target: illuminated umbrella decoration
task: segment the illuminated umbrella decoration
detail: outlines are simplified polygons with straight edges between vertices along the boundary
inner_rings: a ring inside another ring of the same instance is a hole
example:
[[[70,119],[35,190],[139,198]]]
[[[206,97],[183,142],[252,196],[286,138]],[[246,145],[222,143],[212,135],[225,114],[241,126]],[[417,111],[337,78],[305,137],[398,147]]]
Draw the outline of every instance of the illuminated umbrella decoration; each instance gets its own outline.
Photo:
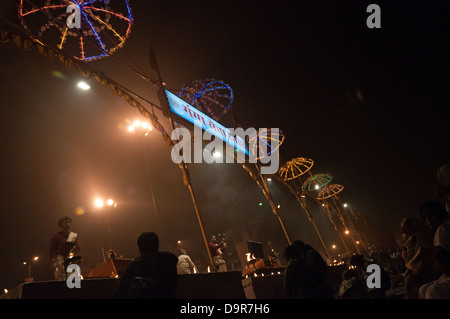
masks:
[[[303,184],[301,188],[305,191],[309,191],[318,190],[318,189],[323,187],[330,183],[333,178],[331,175],[327,174],[318,174],[310,176]]]
[[[178,92],[177,96],[196,108],[212,117],[214,120],[218,121],[223,115],[227,113],[230,108],[234,98],[233,91],[229,85],[222,81],[213,79],[201,79],[195,81],[188,85],[186,85]]]
[[[123,46],[130,34],[133,21],[129,0],[117,0],[113,1],[105,0],[78,0],[77,2],[66,0],[21,0],[19,6],[19,18],[23,26],[37,42],[42,44],[41,40],[51,47],[58,48],[77,59],[87,62],[107,57]]]
[[[178,92],[177,96],[214,119],[218,120],[229,111],[234,97],[231,87],[222,81],[211,79],[195,80],[189,85],[184,87]],[[284,135],[279,132],[273,132],[269,129],[262,129],[254,136],[249,139],[255,146],[251,155],[258,160],[277,151],[284,140]],[[289,244],[292,244],[278,211],[278,205],[276,205],[270,193],[266,179],[260,172],[259,163],[252,164],[243,162],[242,166],[257,184],[270,204],[272,210],[279,222]],[[236,152],[232,155],[236,158]]]
[[[300,176],[310,171],[310,170],[314,164],[313,160],[307,158],[300,157],[289,160],[285,163],[279,170],[276,176],[291,192],[296,198],[299,202],[305,211],[308,217],[309,222],[311,222],[317,234],[327,256],[330,257],[327,247],[317,226],[314,219],[309,210],[304,196],[301,189],[300,190],[296,182],[296,181],[300,181]]]
[[[269,156],[274,152],[276,152],[284,141],[285,135],[279,130],[274,130],[266,128],[267,129],[260,129],[257,134],[249,138],[249,153],[252,158],[259,160],[267,156]]]
[[[278,173],[281,178],[286,181],[296,179],[310,170],[314,164],[314,161],[311,159],[300,157],[287,161],[279,170]]]
[[[317,199],[322,200],[335,196],[343,190],[345,188],[341,185],[337,184],[332,184],[324,187],[319,191],[319,193],[317,197]]]

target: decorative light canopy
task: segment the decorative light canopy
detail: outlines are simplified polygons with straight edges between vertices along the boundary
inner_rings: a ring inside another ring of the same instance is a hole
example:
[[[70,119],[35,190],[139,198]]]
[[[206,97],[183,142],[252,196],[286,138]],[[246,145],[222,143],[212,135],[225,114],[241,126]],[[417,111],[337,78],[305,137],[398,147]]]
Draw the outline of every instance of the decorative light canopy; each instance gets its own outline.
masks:
[[[261,159],[272,154],[273,152],[277,151],[280,146],[284,142],[285,136],[281,130],[273,130],[269,128],[265,128],[257,131],[257,133],[253,136],[249,137],[249,152],[251,156],[257,160]]]
[[[341,185],[337,184],[331,184],[326,186],[325,186],[320,190],[318,194],[317,199],[322,200],[335,196],[343,190],[345,188]]]
[[[312,176],[311,176],[304,182],[302,186],[302,190],[306,191],[310,191],[317,190],[325,186],[330,183],[333,178],[331,175],[327,174],[317,174]]]
[[[20,0],[19,9],[19,18],[24,28],[30,32],[37,42],[41,43],[40,38],[47,46],[58,48],[77,59],[87,62],[109,56],[123,46],[130,34],[133,21],[129,0],[117,0],[113,1],[101,0],[80,0],[76,1],[60,0],[38,0],[28,1]]]
[[[201,79],[195,81],[188,85],[186,85],[178,92],[177,96],[196,108],[210,116],[217,121],[225,114],[227,113],[233,101],[234,97],[233,91],[229,85],[222,81],[211,79]]]
[[[300,157],[287,161],[279,170],[277,175],[281,176],[285,181],[295,179],[309,171],[312,167],[314,165],[314,161],[311,159]]]

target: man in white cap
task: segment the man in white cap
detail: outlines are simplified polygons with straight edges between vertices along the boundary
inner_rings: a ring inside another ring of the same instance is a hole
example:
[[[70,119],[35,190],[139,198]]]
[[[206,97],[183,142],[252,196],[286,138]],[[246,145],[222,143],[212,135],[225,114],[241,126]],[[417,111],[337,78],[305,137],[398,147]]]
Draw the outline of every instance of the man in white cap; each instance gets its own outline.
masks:
[[[437,265],[442,272],[442,275],[436,280],[421,286],[419,290],[419,299],[450,299],[450,223],[447,222],[441,225],[437,230],[434,239],[434,246],[436,247],[435,258]]]
[[[419,298],[424,299],[450,299],[450,220],[447,219],[438,227],[434,236],[435,258],[436,263],[442,273],[442,275],[436,280],[421,286],[419,293]],[[446,211],[450,214],[450,164],[448,164],[440,167],[437,172],[438,184],[438,194],[445,202]]]

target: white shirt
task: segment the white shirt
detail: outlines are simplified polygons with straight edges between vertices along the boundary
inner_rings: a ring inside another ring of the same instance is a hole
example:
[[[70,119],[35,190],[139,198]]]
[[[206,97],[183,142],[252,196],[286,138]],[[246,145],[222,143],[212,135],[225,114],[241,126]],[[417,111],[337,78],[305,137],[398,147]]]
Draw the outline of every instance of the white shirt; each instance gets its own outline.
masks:
[[[419,299],[450,299],[450,277],[445,274],[443,274],[436,280],[426,284],[422,285],[419,290]]]
[[[180,274],[191,274],[191,268],[195,268],[195,264],[193,263],[191,259],[188,255],[183,254],[178,257],[177,269],[177,273]]]

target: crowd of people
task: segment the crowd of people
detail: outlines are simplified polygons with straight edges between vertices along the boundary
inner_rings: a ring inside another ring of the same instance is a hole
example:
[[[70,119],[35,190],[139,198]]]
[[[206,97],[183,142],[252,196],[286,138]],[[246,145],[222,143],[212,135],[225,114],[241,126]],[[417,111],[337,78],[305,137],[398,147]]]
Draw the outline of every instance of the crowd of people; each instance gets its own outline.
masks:
[[[342,274],[342,280],[338,288],[333,290],[332,280],[326,275],[329,269],[318,252],[308,245],[300,241],[296,241],[285,250],[285,257],[288,262],[285,273],[285,290],[289,298],[327,298],[350,299],[383,299],[387,297],[386,292],[393,287],[393,277],[400,275],[402,279],[398,286],[404,287],[404,299],[450,299],[450,221],[449,217],[450,207],[450,164],[440,167],[437,173],[438,183],[437,192],[444,205],[437,201],[429,201],[422,204],[419,208],[419,213],[417,217],[407,217],[403,218],[400,225],[403,241],[403,245],[400,252],[373,252],[367,257],[357,254],[353,255],[344,267]],[[369,264],[375,264],[380,266],[380,287],[370,287],[367,281],[370,275],[367,271]]]
[[[450,221],[449,217],[450,207],[450,165],[444,165],[438,171],[438,184],[437,191],[439,196],[445,204],[445,208],[440,202],[433,201],[429,201],[421,205],[419,209],[420,217],[407,217],[402,220],[401,229],[404,240],[404,249],[403,254],[405,261],[406,270],[404,278],[405,282],[405,293],[407,298],[414,299],[420,298],[421,299],[450,298]]]
[[[449,217],[450,207],[450,165],[445,165],[438,169],[437,176],[438,182],[437,193],[444,205],[437,201],[428,201],[419,206],[417,217],[406,217],[402,219],[400,226],[403,242],[400,252],[392,252],[388,254],[380,254],[373,259],[382,266],[382,270],[390,275],[401,275],[402,280],[400,284],[404,289],[404,299],[450,299],[450,221]],[[349,269],[343,273],[343,280],[337,297],[342,298],[367,298],[367,288],[364,282],[364,277],[360,275],[353,269]],[[389,284],[386,275],[386,280],[379,293],[385,291]],[[377,298],[384,298],[382,294],[378,294]],[[354,266],[354,261],[349,263]]]
[[[450,221],[449,217],[450,207],[450,165],[445,165],[440,167],[437,173],[438,183],[437,192],[444,205],[436,201],[429,201],[422,204],[419,208],[419,213],[417,217],[405,217],[402,221],[400,226],[404,242],[402,256],[405,262],[406,270],[404,274],[405,297],[409,299],[435,299],[450,298]]]
[[[450,299],[450,164],[442,167],[438,171],[438,193],[444,204],[436,201],[428,201],[419,207],[418,217],[406,217],[401,221],[400,228],[403,239],[403,246],[399,252],[381,253],[373,252],[367,256],[356,254],[352,256],[342,270],[338,288],[333,282],[330,272],[331,268],[314,248],[298,239],[283,252],[287,262],[284,274],[284,287],[287,298],[304,299],[387,299],[386,293],[392,286],[392,275],[400,275],[402,279],[401,285],[404,289],[404,299]],[[176,298],[175,293],[178,275],[198,273],[195,265],[185,250],[179,248],[176,254],[159,251],[159,238],[154,232],[144,232],[137,239],[140,256],[129,263],[119,282],[116,293],[116,298]],[[51,238],[50,255],[54,263],[55,278],[60,280],[62,264],[67,255],[79,250],[76,234],[70,231],[70,217],[64,217],[59,222],[61,230]],[[228,269],[222,255],[222,250],[226,249],[226,242],[216,243],[216,236],[211,236],[209,242],[210,253],[215,267],[212,271],[222,272]],[[379,265],[378,285],[373,286],[369,285],[370,274],[368,265]]]

